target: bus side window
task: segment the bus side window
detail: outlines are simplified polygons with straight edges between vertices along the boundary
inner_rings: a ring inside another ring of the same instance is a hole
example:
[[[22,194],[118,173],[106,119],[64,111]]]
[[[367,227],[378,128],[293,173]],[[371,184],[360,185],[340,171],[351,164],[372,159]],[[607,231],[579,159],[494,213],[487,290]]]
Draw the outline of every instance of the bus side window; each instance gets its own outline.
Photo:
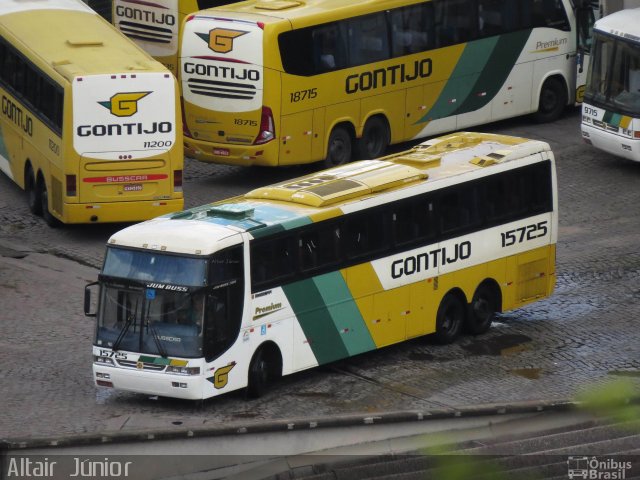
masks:
[[[404,202],[396,206],[393,211],[393,224],[394,244],[400,246],[415,243],[423,243],[435,237],[436,230],[433,224],[433,203],[431,199],[419,199],[408,202]]]
[[[273,239],[265,241],[254,241],[251,246],[251,265],[252,287],[256,289],[262,288],[269,284],[273,284],[290,277],[294,274],[295,265],[293,255],[293,237],[289,236],[286,237]]]
[[[396,9],[391,11],[390,15],[392,34],[392,56],[396,57],[428,50],[431,46],[433,35],[433,27],[431,23],[433,16],[431,12],[432,8],[432,3],[424,3]]]
[[[390,56],[388,40],[387,24],[384,12],[372,14],[354,18],[348,21],[349,62],[350,66],[356,66],[388,59]]]
[[[388,221],[389,213],[379,210],[373,210],[367,214],[363,214],[348,218],[345,227],[345,233],[343,241],[345,253],[347,259],[363,257],[373,257],[375,253],[380,252],[386,248],[389,243],[387,239],[389,234]]]
[[[339,259],[341,230],[337,224],[331,224],[329,225],[313,226],[311,230],[301,234],[299,238],[300,265],[301,271],[307,271],[335,264]]]
[[[454,187],[440,197],[439,204],[439,210],[441,230],[444,234],[451,233],[463,233],[471,227],[478,224],[480,220],[477,208],[477,189],[466,186]]]

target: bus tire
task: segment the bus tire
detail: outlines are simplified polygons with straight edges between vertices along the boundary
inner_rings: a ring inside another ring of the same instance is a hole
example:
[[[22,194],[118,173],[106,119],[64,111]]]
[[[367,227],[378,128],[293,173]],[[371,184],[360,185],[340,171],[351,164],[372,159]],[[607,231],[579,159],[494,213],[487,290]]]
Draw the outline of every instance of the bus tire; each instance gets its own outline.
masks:
[[[363,159],[374,159],[383,155],[390,141],[390,134],[388,125],[383,116],[372,116],[365,124],[363,131],[362,137],[358,140],[356,145],[358,158]]]
[[[41,176],[38,183],[38,189],[41,201],[42,214],[43,218],[49,227],[56,228],[60,226],[61,222],[55,217],[51,213],[48,207],[48,192],[46,187],[46,183]]]
[[[539,99],[538,111],[534,115],[535,120],[541,123],[555,121],[561,116],[567,103],[567,92],[563,81],[556,77],[551,77],[546,79],[542,86]]]
[[[452,293],[448,293],[442,300],[438,309],[436,317],[436,328],[435,335],[436,341],[440,344],[449,344],[455,341],[459,335],[465,322],[465,306],[458,296]]]
[[[333,129],[329,137],[326,160],[325,158],[324,165],[326,168],[330,168],[348,163],[351,159],[352,149],[352,143],[351,136],[347,130],[343,127],[338,126]]]
[[[253,357],[250,364],[248,372],[248,382],[246,390],[246,394],[248,398],[258,398],[264,394],[268,386],[271,377],[270,373],[269,364],[267,360],[264,348],[260,348]]]
[[[496,286],[488,282],[484,282],[478,286],[469,306],[469,313],[467,317],[466,330],[473,335],[477,335],[482,334],[488,331],[495,317],[495,313],[499,310],[499,294]]]
[[[27,199],[28,207],[31,213],[38,216],[42,215],[42,203],[40,195],[40,191],[37,187],[35,176],[31,165],[27,165],[25,173],[25,190],[27,195]]]

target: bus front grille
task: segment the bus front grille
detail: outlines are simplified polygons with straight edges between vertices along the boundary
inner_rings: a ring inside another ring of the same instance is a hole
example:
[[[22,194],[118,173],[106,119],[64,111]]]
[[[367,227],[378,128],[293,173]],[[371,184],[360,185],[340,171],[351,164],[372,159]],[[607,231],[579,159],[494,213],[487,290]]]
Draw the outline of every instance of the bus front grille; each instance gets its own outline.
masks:
[[[165,369],[165,365],[161,365],[149,363],[132,361],[128,360],[117,360],[118,365],[122,366],[122,367],[138,369],[154,371],[162,371]],[[139,368],[141,364],[142,368]]]

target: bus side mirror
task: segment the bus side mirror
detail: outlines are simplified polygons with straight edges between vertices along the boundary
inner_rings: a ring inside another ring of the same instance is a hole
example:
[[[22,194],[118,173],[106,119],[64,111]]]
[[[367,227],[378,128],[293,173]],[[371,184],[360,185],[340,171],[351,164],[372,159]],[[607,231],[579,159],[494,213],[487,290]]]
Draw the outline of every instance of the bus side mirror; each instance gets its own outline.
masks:
[[[93,282],[85,286],[84,299],[84,310],[85,316],[90,317],[97,317],[97,312],[91,310],[91,293],[92,287],[98,286],[98,282]]]

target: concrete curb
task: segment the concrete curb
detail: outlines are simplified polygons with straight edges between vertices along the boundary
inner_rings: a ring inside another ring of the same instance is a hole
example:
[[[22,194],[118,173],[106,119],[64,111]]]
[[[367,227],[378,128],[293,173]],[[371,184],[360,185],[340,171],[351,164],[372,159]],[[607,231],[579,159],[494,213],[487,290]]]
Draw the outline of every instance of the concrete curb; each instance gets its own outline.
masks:
[[[543,412],[575,411],[578,406],[578,402],[566,400],[556,401],[533,401],[460,407],[455,409],[441,409],[425,411],[405,411],[346,415],[342,416],[298,419],[289,419],[243,423],[227,426],[164,430],[141,430],[116,432],[105,434],[67,435],[56,438],[10,438],[0,439],[0,451],[11,451],[42,448],[63,448],[111,444],[214,437],[307,430],[418,422],[435,420]]]

